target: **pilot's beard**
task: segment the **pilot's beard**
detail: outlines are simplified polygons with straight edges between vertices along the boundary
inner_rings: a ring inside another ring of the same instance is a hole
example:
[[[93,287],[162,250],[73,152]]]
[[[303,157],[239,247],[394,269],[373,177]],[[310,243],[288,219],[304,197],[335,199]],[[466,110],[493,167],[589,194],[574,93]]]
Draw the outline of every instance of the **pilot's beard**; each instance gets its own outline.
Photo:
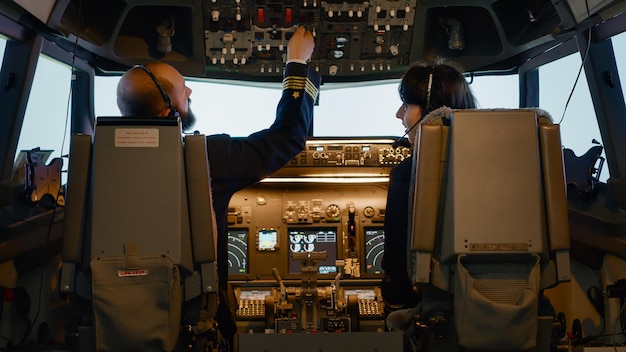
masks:
[[[196,118],[191,108],[188,108],[188,110],[186,114],[182,114],[182,126],[183,132],[189,132],[194,126],[196,122]]]

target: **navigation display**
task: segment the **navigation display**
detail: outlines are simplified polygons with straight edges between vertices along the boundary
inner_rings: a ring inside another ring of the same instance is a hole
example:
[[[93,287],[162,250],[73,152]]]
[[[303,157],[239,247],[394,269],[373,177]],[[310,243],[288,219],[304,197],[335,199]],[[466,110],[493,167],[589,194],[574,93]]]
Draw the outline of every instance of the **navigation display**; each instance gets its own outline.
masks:
[[[318,252],[327,251],[327,259],[317,261],[318,271],[319,274],[333,274],[337,273],[337,268],[335,264],[337,257],[337,228],[288,228],[289,246],[289,273],[293,274],[301,272],[301,260],[292,260],[292,254],[298,252]]]

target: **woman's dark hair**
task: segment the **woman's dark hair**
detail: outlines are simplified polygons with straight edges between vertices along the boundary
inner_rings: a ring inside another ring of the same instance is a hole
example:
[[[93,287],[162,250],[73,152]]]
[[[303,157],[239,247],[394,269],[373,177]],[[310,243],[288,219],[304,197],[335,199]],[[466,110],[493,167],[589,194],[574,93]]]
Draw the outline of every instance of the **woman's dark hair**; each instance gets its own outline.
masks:
[[[430,64],[425,62],[418,62],[413,64],[404,75],[398,88],[401,100],[406,104],[412,104],[421,106],[426,111],[430,111],[438,108],[444,106],[454,109],[471,109],[476,108],[476,101],[464,76],[461,68],[450,62],[439,60],[438,62]],[[430,81],[430,91],[429,92],[429,79]]]

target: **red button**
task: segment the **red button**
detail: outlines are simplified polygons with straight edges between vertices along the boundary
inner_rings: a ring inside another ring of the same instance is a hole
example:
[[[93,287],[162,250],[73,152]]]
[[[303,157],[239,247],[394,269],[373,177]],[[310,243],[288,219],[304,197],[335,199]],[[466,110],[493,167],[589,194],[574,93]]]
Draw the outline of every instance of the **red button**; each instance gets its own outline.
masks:
[[[289,23],[292,22],[292,9],[290,8],[286,8],[285,11],[285,22]]]
[[[259,23],[265,22],[264,21],[264,9],[262,8],[258,8],[257,11],[257,19]]]

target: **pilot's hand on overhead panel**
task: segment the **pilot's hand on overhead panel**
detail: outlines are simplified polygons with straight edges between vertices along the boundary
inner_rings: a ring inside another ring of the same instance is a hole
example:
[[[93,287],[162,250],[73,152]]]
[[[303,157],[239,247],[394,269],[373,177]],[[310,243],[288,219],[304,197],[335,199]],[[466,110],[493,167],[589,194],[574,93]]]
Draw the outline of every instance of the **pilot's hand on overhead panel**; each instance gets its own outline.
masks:
[[[294,61],[298,62],[305,63],[309,60],[313,52],[315,44],[314,43],[314,39],[312,33],[304,28],[304,26],[299,26],[289,41],[287,49],[287,61]]]

